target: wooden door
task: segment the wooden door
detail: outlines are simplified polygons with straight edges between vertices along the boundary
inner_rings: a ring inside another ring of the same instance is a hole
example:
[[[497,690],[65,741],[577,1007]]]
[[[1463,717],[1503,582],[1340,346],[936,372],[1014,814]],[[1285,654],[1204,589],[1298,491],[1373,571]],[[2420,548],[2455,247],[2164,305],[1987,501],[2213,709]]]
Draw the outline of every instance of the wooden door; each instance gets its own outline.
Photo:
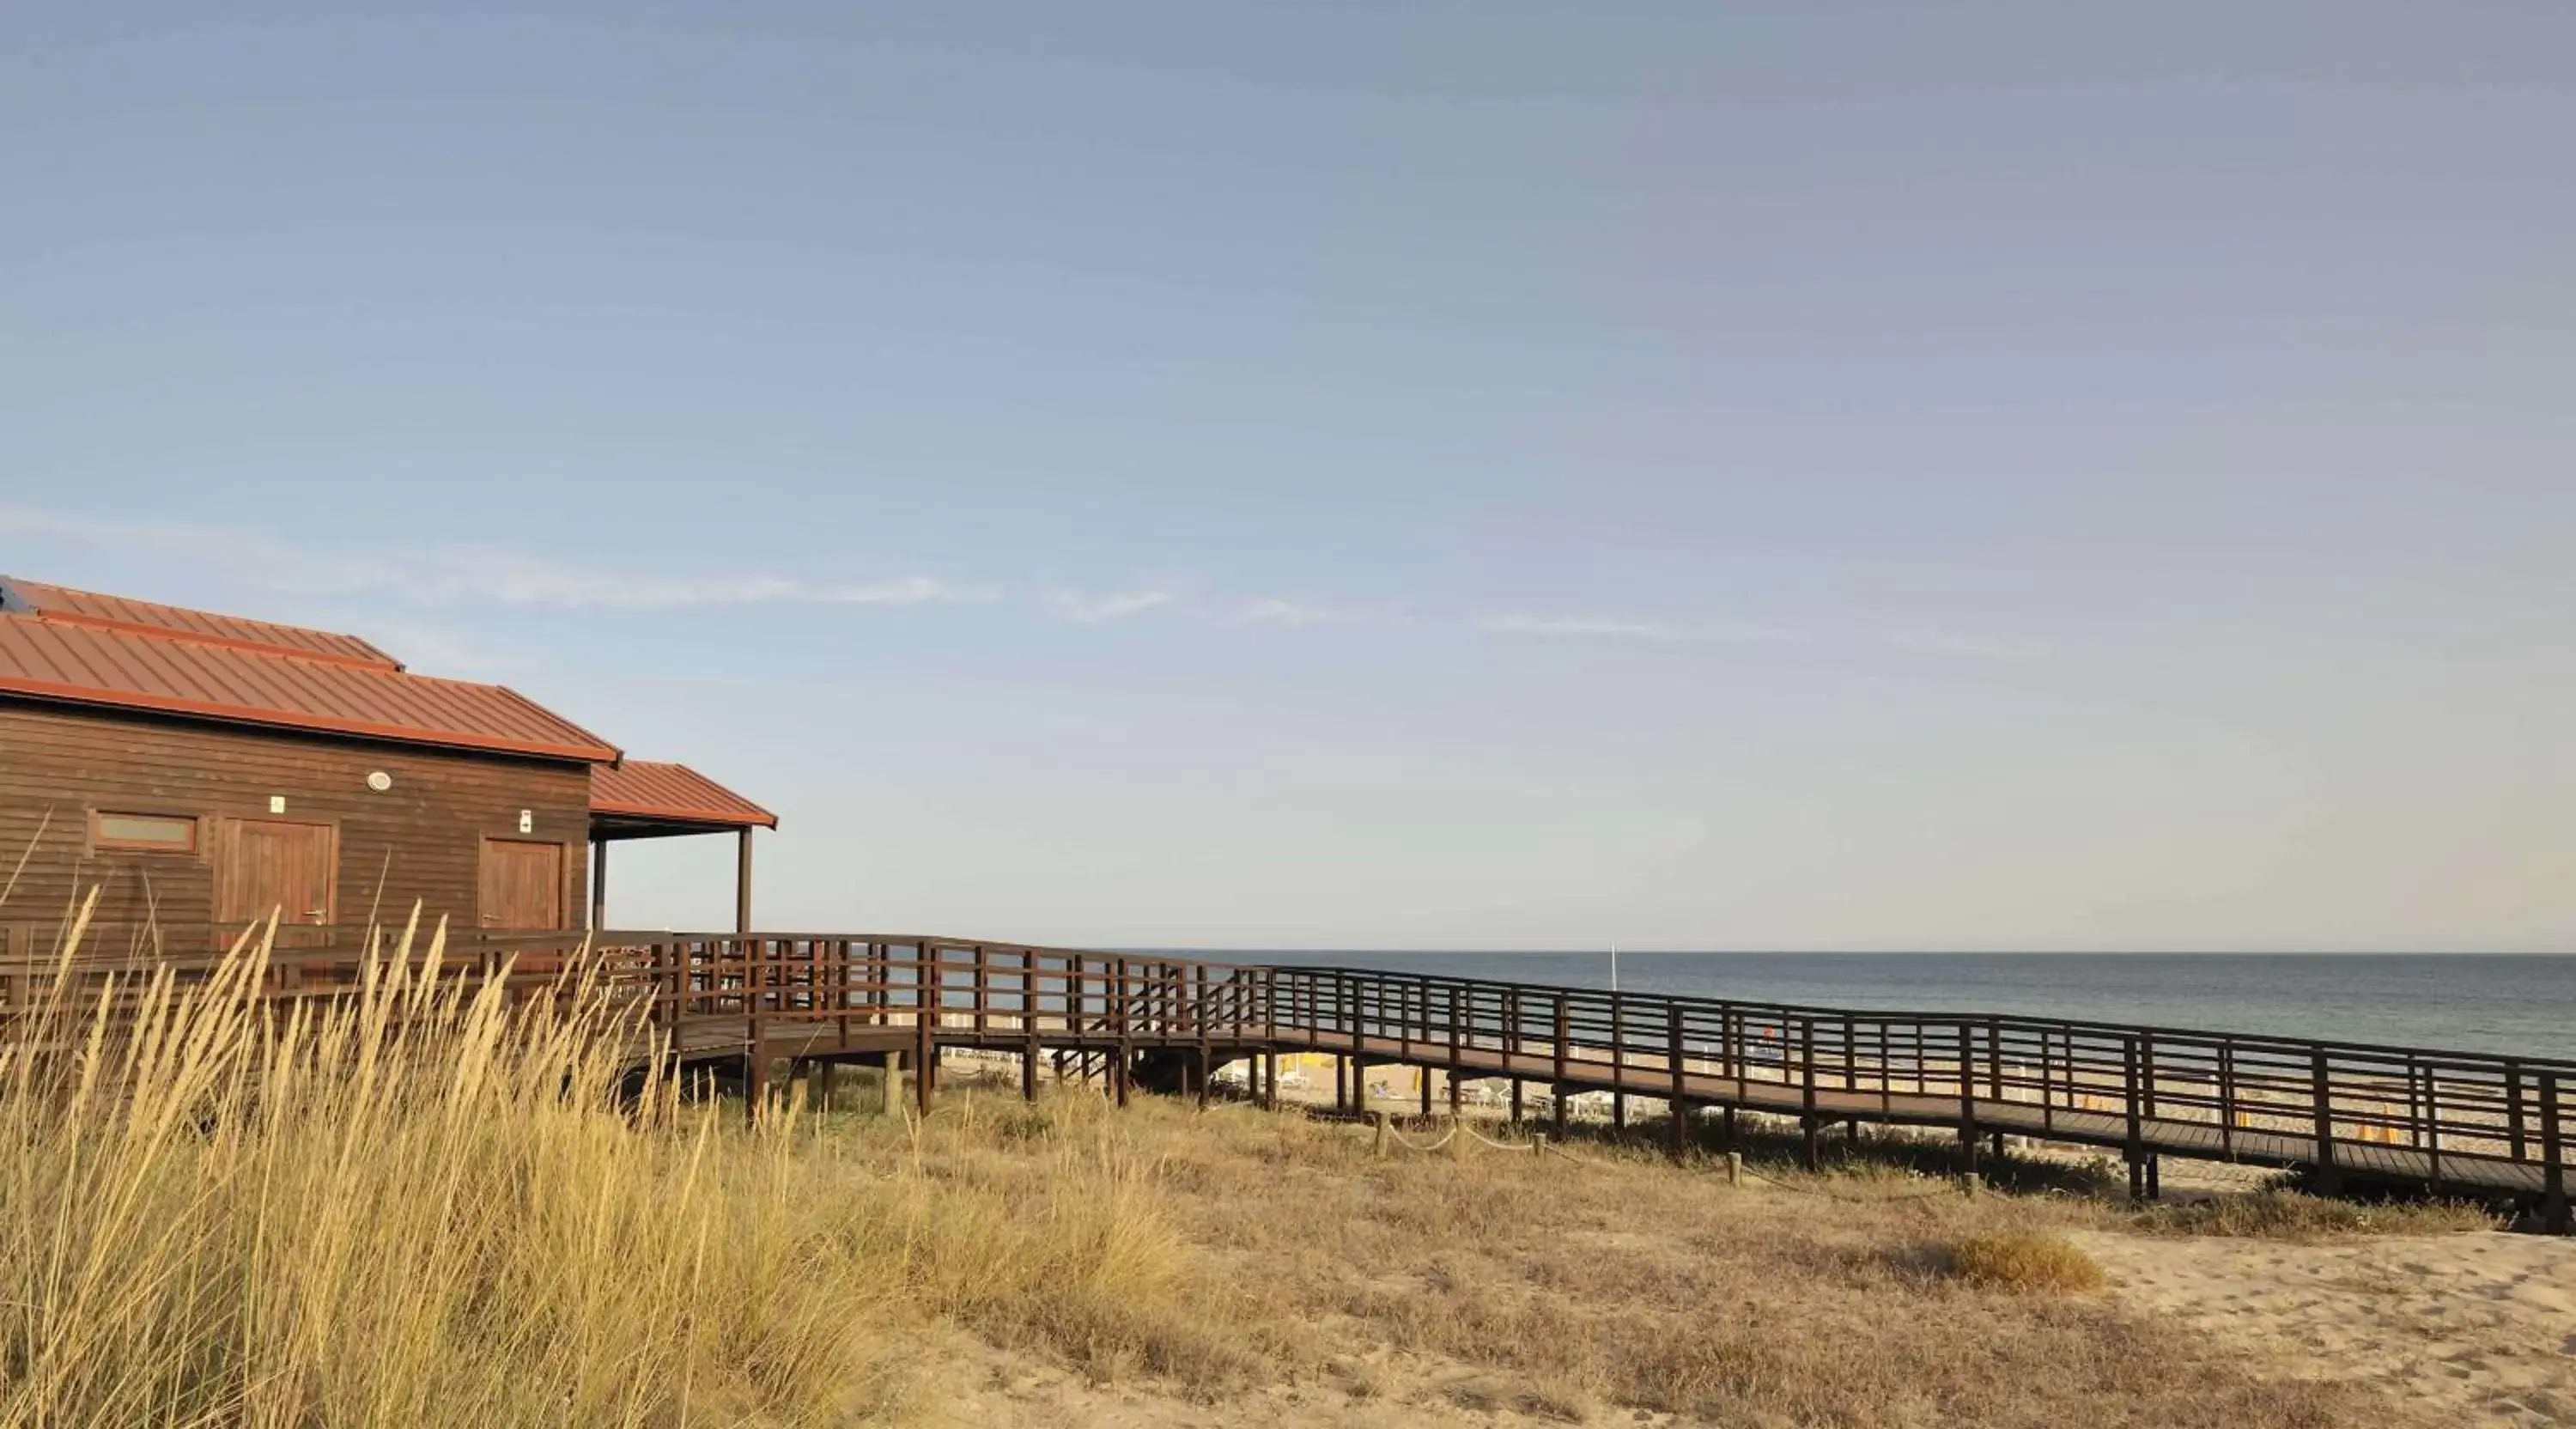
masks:
[[[517,930],[556,930],[566,926],[564,919],[565,846],[561,844],[487,838],[484,844],[480,878],[479,921],[482,927]]]
[[[215,871],[217,918],[228,923],[267,918],[275,910],[282,925],[322,925],[334,922],[337,863],[337,831],[332,825],[234,818],[221,825]]]

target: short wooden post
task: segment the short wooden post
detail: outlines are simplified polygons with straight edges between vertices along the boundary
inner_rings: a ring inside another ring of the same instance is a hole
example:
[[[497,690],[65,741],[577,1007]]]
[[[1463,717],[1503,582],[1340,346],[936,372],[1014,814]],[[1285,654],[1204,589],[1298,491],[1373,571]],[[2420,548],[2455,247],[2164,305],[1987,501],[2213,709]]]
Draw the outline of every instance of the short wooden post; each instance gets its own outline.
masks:
[[[2569,1234],[2571,1229],[2570,1205],[2566,1183],[2566,1161],[2562,1130],[2559,1083],[2555,1072],[2542,1072],[2538,1080],[2541,1144],[2543,1159],[2543,1228],[2553,1234]]]
[[[881,1054],[878,1103],[876,1109],[879,1115],[896,1115],[902,1104],[903,1052],[891,1050]]]
[[[1390,1114],[1381,1111],[1373,1114],[1374,1130],[1372,1144],[1373,1155],[1382,1158],[1387,1154],[1390,1136]]]
[[[1742,1153],[1735,1151],[1728,1151],[1725,1157],[1727,1184],[1731,1187],[1740,1185],[1743,1174],[1744,1163]]]

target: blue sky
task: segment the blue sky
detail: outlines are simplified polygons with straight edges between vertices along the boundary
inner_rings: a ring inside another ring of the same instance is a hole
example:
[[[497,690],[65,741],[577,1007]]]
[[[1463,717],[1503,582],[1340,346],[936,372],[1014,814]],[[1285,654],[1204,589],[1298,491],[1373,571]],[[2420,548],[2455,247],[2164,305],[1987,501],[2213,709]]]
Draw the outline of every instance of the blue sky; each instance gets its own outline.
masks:
[[[427,671],[510,682],[642,755],[687,759],[783,813],[762,851],[764,922],[1137,945],[1812,948],[2576,948],[2576,401],[2576,187],[2566,183],[2576,12],[2561,4],[2238,3],[2157,5],[134,5],[13,8],[0,59],[0,571],[361,631]],[[701,840],[619,852],[613,916],[630,926],[723,920],[729,851]]]

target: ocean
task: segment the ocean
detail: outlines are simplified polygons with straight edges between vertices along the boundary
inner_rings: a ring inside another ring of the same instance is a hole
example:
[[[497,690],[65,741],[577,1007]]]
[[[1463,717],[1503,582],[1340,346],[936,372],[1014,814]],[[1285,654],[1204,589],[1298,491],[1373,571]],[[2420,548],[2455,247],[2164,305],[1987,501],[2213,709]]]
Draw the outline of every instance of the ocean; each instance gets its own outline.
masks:
[[[1914,954],[1630,953],[1618,958],[1622,990],[1892,1011],[2009,1013],[2499,1054],[2576,1058],[2576,955]],[[1205,954],[1225,960],[1377,968],[1601,988],[1610,985],[1607,953],[1375,952],[1230,952]]]

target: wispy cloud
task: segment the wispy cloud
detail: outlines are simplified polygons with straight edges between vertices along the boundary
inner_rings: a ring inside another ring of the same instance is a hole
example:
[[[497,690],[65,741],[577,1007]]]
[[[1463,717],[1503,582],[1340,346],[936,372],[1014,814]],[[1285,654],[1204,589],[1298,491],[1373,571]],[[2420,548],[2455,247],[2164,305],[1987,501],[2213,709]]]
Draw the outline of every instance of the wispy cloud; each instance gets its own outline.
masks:
[[[1000,590],[916,573],[853,581],[821,581],[754,572],[670,572],[636,565],[611,569],[576,562],[472,548],[321,546],[289,542],[264,532],[186,523],[129,522],[0,507],[0,533],[39,535],[111,554],[126,553],[189,563],[235,586],[310,594],[390,597],[413,605],[442,606],[487,602],[518,606],[611,610],[644,610],[716,605],[793,604],[896,607],[1000,599]]]
[[[1888,644],[1919,654],[1947,657],[1988,660],[2020,660],[2038,658],[2049,653],[2045,646],[1953,632],[1922,630],[1890,632],[1884,637]]]
[[[1138,589],[1100,594],[1065,588],[1050,588],[1043,597],[1046,609],[1061,619],[1082,623],[1101,623],[1125,619],[1171,603],[1178,598],[1172,591],[1158,589]]]
[[[1600,640],[1659,643],[1724,643],[1773,644],[1801,642],[1805,637],[1799,632],[1768,627],[1715,623],[1690,623],[1594,615],[1513,613],[1485,617],[1476,622],[1482,629],[1503,634],[1576,640]]]
[[[1234,623],[1300,629],[1319,626],[1370,623],[1390,618],[1391,613],[1383,609],[1340,606],[1306,600],[1271,598],[1253,602],[1236,613]]]

